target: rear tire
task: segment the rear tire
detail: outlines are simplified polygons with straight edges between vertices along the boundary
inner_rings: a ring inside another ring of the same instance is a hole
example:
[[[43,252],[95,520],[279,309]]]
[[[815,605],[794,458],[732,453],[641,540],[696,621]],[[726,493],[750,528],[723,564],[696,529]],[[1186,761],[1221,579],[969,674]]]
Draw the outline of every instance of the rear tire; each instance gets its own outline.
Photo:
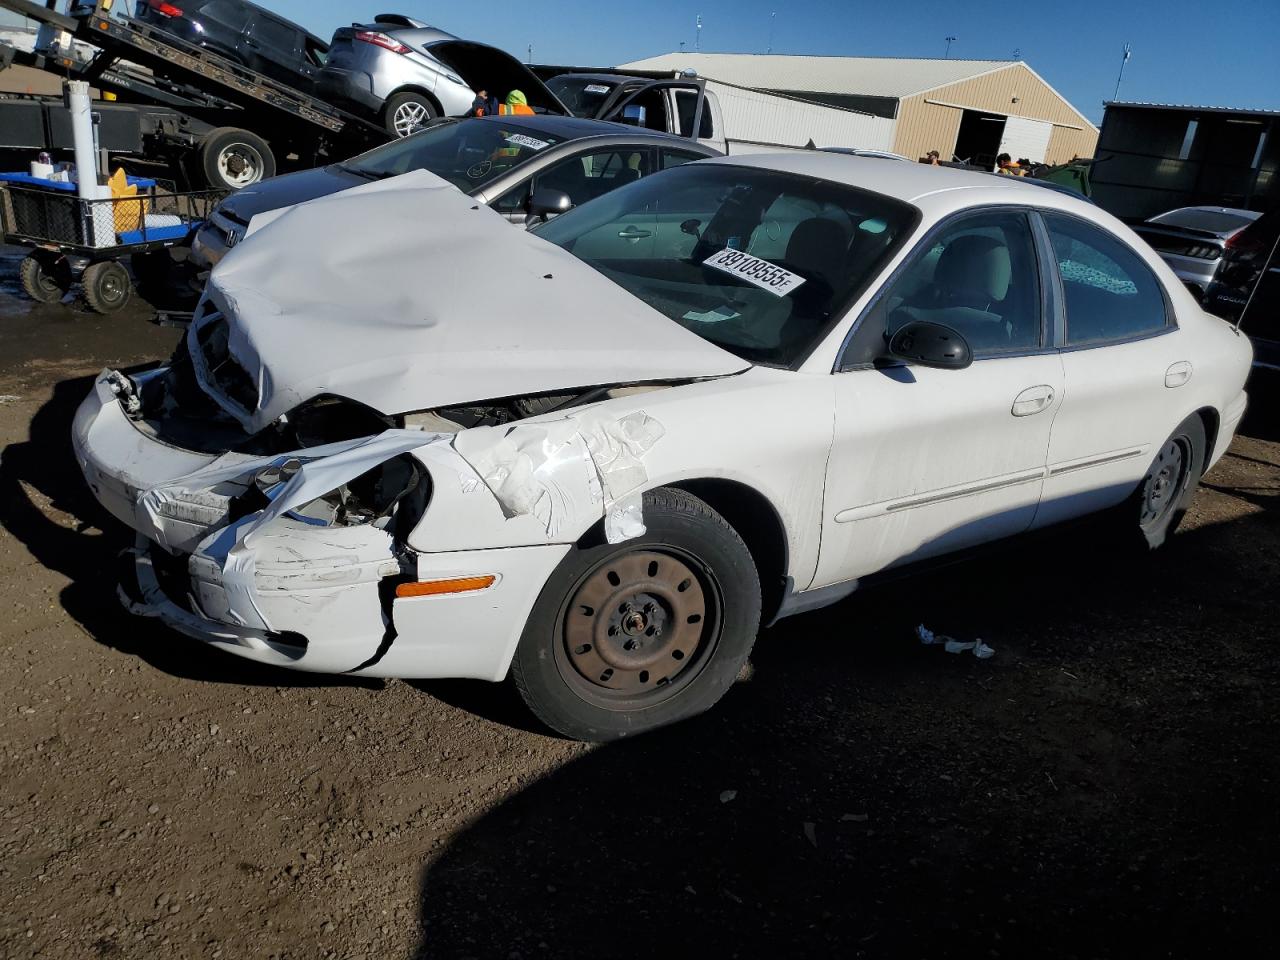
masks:
[[[132,292],[132,282],[127,270],[118,261],[102,261],[91,265],[85,270],[82,280],[85,299],[91,309],[100,314],[111,314],[121,309],[129,302]]]
[[[1162,546],[1179,525],[1194,496],[1196,488],[1205,468],[1207,439],[1203,422],[1199,415],[1193,414],[1181,423],[1160,448],[1144,479],[1124,507],[1124,523],[1132,543],[1140,549],[1154,550]]]
[[[206,183],[212,188],[231,191],[238,190],[274,176],[276,172],[276,161],[270,147],[264,139],[249,131],[237,128],[217,128],[209,133],[201,144],[199,154],[200,168]]]
[[[419,131],[425,124],[439,116],[439,111],[431,100],[422,94],[411,92],[402,92],[389,98],[384,109],[384,124],[388,133],[398,138],[403,138]]]
[[[600,742],[638,734],[692,717],[709,709],[727,692],[748,658],[759,627],[761,596],[758,575],[749,551],[735,530],[704,502],[682,491],[663,488],[644,494],[645,535],[617,545],[600,542],[576,546],[551,575],[531,613],[511,666],[511,675],[524,702],[545,725],[569,738]]]
[[[21,261],[19,269],[20,279],[23,289],[32,299],[42,303],[55,303],[60,301],[70,289],[72,284],[72,273],[70,265],[65,256],[48,251],[39,250],[31,253]]]

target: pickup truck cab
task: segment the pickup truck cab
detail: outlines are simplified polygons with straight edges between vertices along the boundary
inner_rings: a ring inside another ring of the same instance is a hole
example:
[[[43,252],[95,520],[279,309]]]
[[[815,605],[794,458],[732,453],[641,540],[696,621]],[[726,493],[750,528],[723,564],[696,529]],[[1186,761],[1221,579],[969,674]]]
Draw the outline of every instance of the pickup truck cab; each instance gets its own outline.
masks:
[[[636,126],[689,138],[722,153],[728,152],[722,110],[717,96],[696,79],[653,79],[612,73],[570,72],[553,76],[545,82],[547,86],[574,116],[596,119],[610,119]]]

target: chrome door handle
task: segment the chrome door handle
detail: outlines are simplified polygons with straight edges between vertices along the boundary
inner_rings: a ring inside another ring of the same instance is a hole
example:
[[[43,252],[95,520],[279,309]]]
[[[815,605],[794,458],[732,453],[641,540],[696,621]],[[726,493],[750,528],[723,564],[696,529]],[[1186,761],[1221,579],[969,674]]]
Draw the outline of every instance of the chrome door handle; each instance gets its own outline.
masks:
[[[1167,371],[1165,377],[1165,387],[1174,388],[1184,385],[1191,379],[1193,370],[1192,364],[1186,360],[1172,364]]]
[[[652,236],[651,231],[645,230],[630,226],[619,232],[618,237],[627,240],[638,240]]]
[[[1040,385],[1028,388],[1020,393],[1014,400],[1011,411],[1012,415],[1016,417],[1022,417],[1034,415],[1043,411],[1051,406],[1055,397],[1055,390],[1049,385]]]

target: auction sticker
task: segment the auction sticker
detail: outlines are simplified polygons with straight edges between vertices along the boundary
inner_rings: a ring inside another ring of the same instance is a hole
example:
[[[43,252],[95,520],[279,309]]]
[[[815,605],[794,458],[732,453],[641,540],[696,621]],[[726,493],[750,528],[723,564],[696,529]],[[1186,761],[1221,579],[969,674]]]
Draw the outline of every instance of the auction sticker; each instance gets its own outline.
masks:
[[[802,285],[806,279],[779,266],[741,251],[726,248],[715,254],[703,262],[705,265],[740,278],[756,286],[769,291],[780,297],[785,296]]]
[[[550,145],[548,142],[521,134],[512,134],[505,137],[506,142],[519,146],[526,147],[533,150],[540,150],[545,148]]]
[[[610,91],[610,86],[599,84],[590,84],[584,87],[584,92],[591,94],[608,94]]]

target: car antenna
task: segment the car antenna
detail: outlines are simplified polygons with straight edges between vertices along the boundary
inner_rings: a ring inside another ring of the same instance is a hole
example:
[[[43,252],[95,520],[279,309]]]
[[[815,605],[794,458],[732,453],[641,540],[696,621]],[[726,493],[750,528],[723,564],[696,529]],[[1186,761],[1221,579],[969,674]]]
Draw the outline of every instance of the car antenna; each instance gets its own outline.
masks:
[[[1263,262],[1257,278],[1250,293],[1249,297],[1236,322],[1234,329],[1238,334],[1242,323],[1268,271],[1270,264],[1274,262],[1277,250],[1280,249],[1280,233],[1278,233],[1271,250],[1269,257]]]

